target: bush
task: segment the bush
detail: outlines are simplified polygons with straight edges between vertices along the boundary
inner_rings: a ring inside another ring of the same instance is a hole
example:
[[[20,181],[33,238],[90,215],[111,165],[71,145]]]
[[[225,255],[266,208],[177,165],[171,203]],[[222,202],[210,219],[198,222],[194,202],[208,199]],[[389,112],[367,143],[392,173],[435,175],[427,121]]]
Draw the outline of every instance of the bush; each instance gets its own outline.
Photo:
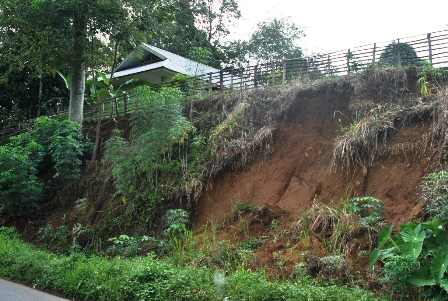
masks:
[[[143,103],[139,110],[134,113],[131,122],[131,136],[129,141],[120,137],[114,137],[106,142],[105,149],[105,161],[111,164],[114,183],[118,192],[129,198],[140,199],[148,198],[151,194],[156,197],[150,199],[151,206],[155,206],[159,202],[166,197],[181,179],[188,179],[188,165],[187,155],[189,134],[193,133],[195,129],[191,124],[182,114],[182,101],[183,95],[179,90],[166,87],[157,92],[146,89],[141,89]]]
[[[448,276],[446,272],[448,265],[448,233],[443,230],[443,224],[441,217],[436,217],[432,221],[419,224],[415,224],[401,225],[399,233],[391,238],[392,226],[386,228],[380,233],[378,241],[378,248],[373,251],[370,257],[369,264],[371,268],[379,258],[384,262],[385,278],[385,282],[398,297],[408,299],[412,297],[416,297],[419,291],[418,296],[431,297],[431,300],[446,300],[448,297]]]
[[[4,206],[12,215],[21,215],[26,214],[35,209],[42,198],[43,188],[43,183],[39,180],[38,175],[54,168],[55,172],[54,177],[62,180],[80,177],[80,165],[83,154],[88,148],[90,144],[83,135],[79,124],[67,120],[61,121],[54,120],[47,117],[41,117],[36,119],[31,130],[27,133],[11,137],[9,143],[0,147],[0,205]]]
[[[0,206],[2,206],[8,211],[10,215],[22,215],[27,213],[36,208],[38,203],[42,199],[43,185],[37,176],[38,172],[32,160],[25,149],[21,147],[16,147],[0,146]],[[32,145],[28,145],[29,150]],[[35,143],[30,144],[35,145]]]

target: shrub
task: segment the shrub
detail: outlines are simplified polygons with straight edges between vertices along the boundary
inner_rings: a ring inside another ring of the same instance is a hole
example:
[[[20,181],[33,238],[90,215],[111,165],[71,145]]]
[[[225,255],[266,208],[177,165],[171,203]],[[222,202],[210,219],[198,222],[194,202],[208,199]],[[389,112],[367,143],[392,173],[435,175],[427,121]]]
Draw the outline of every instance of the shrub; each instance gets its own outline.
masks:
[[[190,223],[190,217],[189,212],[182,209],[170,209],[164,214],[163,221],[165,226],[165,230],[163,231],[164,235],[169,237],[184,238],[187,228]]]
[[[27,213],[36,208],[38,203],[42,199],[43,185],[37,176],[38,172],[33,161],[26,152],[34,146],[38,149],[37,144],[31,142],[27,149],[19,147],[0,146],[0,206],[2,206],[8,211],[10,215],[22,215]]]
[[[12,215],[22,215],[28,213],[34,209],[42,198],[43,184],[39,179],[38,175],[54,167],[55,171],[54,177],[62,180],[76,178],[80,175],[81,158],[90,145],[82,133],[80,125],[69,120],[59,121],[46,117],[36,119],[30,132],[11,137],[9,143],[0,147],[0,204],[6,208]]]
[[[448,276],[446,272],[448,265],[448,233],[443,230],[443,225],[441,217],[437,217],[429,222],[425,222],[417,225],[413,224],[401,225],[399,233],[391,238],[392,226],[386,228],[380,233],[378,241],[378,248],[373,251],[370,257],[369,264],[371,268],[376,262],[379,259],[385,263],[384,268],[386,276],[385,279],[391,290],[405,298],[409,298],[409,296],[415,296],[418,291],[420,296],[429,297],[434,298],[431,300],[445,300],[448,296]]]
[[[250,201],[246,200],[247,201],[239,201],[235,203],[232,207],[232,209],[234,216],[239,217],[246,213],[247,213],[251,212],[254,207],[254,206]]]
[[[143,103],[139,110],[134,113],[131,122],[132,126],[130,140],[119,137],[114,137],[106,142],[105,149],[105,161],[111,164],[115,187],[121,194],[134,199],[144,199],[150,194],[158,196],[150,199],[151,205],[154,206],[168,195],[180,180],[188,178],[188,161],[187,154],[189,134],[194,133],[195,129],[191,124],[182,114],[182,100],[183,94],[177,89],[164,87],[158,93],[144,88],[140,91],[143,99]]]

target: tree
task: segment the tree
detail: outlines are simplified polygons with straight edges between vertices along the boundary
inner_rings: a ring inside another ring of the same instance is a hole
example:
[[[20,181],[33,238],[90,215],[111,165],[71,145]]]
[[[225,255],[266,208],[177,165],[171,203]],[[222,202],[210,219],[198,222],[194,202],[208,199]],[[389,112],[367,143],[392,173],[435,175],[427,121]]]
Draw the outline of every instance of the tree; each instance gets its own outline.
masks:
[[[137,0],[124,3],[120,0],[103,1],[99,0],[67,0],[63,1],[41,0],[2,0],[0,4],[0,33],[3,46],[9,49],[10,59],[15,65],[26,64],[31,69],[36,70],[38,77],[47,74],[54,74],[59,70],[69,70],[71,76],[70,91],[69,119],[82,124],[85,80],[87,68],[94,69],[100,69],[109,66],[113,69],[117,63],[117,53],[120,48],[124,53],[155,33],[158,23],[162,22],[169,14],[169,1],[151,0],[142,2]]]
[[[31,70],[25,66],[23,68],[12,70],[10,62],[6,59],[1,59],[4,57],[2,49],[0,46],[0,126],[14,125],[19,122],[38,117],[43,114],[53,115],[57,110],[62,108],[59,104],[62,98],[67,98],[67,92],[65,91],[63,82],[59,77],[51,76],[42,76],[37,78],[33,75]]]
[[[204,48],[209,50],[212,54],[212,58],[208,63],[209,65],[217,68],[221,67],[221,61],[225,61],[226,57],[226,48],[222,46],[222,39],[230,33],[228,28],[232,21],[240,17],[240,12],[236,1],[232,0],[196,0],[192,1],[184,0],[178,0],[173,4],[174,10],[174,20],[160,25],[160,34],[153,36],[148,42],[153,45],[174,53],[195,60],[190,55],[194,48]]]
[[[248,64],[249,46],[248,42],[243,40],[235,40],[229,42],[222,47],[224,56],[224,61],[227,68],[242,68]]]
[[[411,66],[422,66],[422,60],[418,56],[414,48],[410,45],[406,43],[396,43],[394,40],[392,43],[388,44],[382,53],[379,60],[378,65],[381,66],[404,66],[402,67]]]
[[[198,0],[194,2],[197,17],[196,22],[199,29],[206,33],[206,39],[210,44],[217,45],[221,39],[229,34],[228,26],[232,23],[232,20],[241,18],[241,15],[236,0]]]
[[[299,58],[303,55],[302,51],[298,44],[300,39],[305,36],[303,31],[294,24],[290,18],[275,18],[270,21],[264,21],[257,24],[257,29],[251,36],[248,46],[250,57],[260,62],[279,61],[286,59]]]
[[[207,41],[205,32],[197,28],[195,21],[197,18],[197,13],[194,7],[194,1],[184,0],[177,0],[173,7],[175,8],[173,21],[164,23],[160,25],[160,31],[158,35],[154,35],[148,42],[152,45],[163,49],[184,57],[187,57],[194,60],[190,55],[193,49],[198,47],[203,48],[212,49],[213,46]]]

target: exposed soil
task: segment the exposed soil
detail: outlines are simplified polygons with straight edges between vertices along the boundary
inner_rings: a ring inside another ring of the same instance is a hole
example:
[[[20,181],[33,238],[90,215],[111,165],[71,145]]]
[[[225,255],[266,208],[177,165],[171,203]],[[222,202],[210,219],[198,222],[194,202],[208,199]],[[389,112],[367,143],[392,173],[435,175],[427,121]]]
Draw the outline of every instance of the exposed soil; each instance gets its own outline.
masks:
[[[413,148],[416,142],[420,140],[427,127],[424,123],[414,123],[397,130],[393,138],[383,145],[385,155],[376,159],[371,167],[357,167],[348,173],[340,171],[332,172],[331,167],[334,143],[338,134],[338,118],[345,118],[350,115],[349,106],[353,96],[349,93],[313,93],[309,91],[304,93],[298,93],[295,104],[288,112],[285,120],[276,124],[274,132],[274,151],[266,157],[261,155],[245,170],[232,171],[213,181],[204,191],[197,209],[196,221],[200,225],[211,219],[219,219],[225,217],[236,202],[248,200],[257,205],[277,206],[294,216],[318,202],[327,204],[331,202],[338,203],[350,196],[371,196],[381,199],[386,206],[384,213],[388,223],[396,225],[408,221],[412,215],[420,212],[414,210],[418,193],[416,189],[427,170],[429,158],[425,157],[421,162],[415,154],[419,151]]]
[[[396,230],[399,224],[405,223],[414,217],[421,217],[422,205],[417,202],[418,194],[417,188],[421,183],[421,177],[431,171],[430,158],[418,146],[424,132],[430,128],[425,120],[417,118],[402,126],[396,128],[391,138],[379,146],[382,150],[371,165],[354,167],[348,172],[340,170],[332,171],[333,151],[339,128],[338,119],[352,119],[349,107],[353,101],[359,101],[358,97],[372,99],[372,95],[355,95],[352,90],[334,91],[328,88],[326,93],[309,90],[297,93],[295,102],[290,108],[285,119],[276,123],[274,131],[273,151],[267,156],[260,154],[246,169],[230,171],[211,181],[203,193],[196,209],[196,227],[211,223],[223,225],[217,239],[228,240],[234,243],[245,241],[250,237],[265,238],[265,243],[255,251],[255,260],[252,268],[262,268],[270,275],[292,276],[297,263],[305,263],[308,274],[337,282],[347,283],[347,275],[354,271],[365,280],[364,285],[370,288],[380,286],[375,277],[370,277],[367,265],[370,248],[364,234],[354,237],[352,245],[344,255],[352,260],[341,270],[326,270],[319,262],[320,258],[327,256],[329,252],[324,245],[326,237],[320,234],[312,233],[304,240],[297,231],[297,222],[301,213],[315,204],[329,204],[336,207],[349,198],[356,196],[371,196],[382,200],[385,206],[383,214],[387,224],[393,224]],[[279,227],[273,230],[269,223],[261,222],[251,214],[241,221],[228,220],[232,215],[232,206],[238,201],[251,201],[258,208],[266,208],[280,222]],[[242,221],[250,226],[246,233],[242,233]],[[359,251],[365,251],[366,256],[360,258]]]

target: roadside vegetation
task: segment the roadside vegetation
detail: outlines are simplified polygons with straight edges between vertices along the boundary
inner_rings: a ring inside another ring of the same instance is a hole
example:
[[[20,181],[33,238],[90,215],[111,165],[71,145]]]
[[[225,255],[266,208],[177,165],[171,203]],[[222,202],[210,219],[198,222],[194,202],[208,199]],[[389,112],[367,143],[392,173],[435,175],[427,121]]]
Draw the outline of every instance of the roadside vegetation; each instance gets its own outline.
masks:
[[[221,270],[202,267],[179,266],[167,259],[158,259],[154,254],[130,259],[115,257],[110,259],[94,255],[88,257],[79,253],[74,253],[70,255],[55,255],[37,249],[19,240],[12,228],[2,228],[0,236],[0,275],[34,285],[40,288],[53,290],[77,300],[232,300],[349,300],[377,300],[372,294],[360,289],[331,285],[323,287],[312,285],[310,281],[287,281],[280,283],[267,280],[263,273],[241,269],[228,274]]]

